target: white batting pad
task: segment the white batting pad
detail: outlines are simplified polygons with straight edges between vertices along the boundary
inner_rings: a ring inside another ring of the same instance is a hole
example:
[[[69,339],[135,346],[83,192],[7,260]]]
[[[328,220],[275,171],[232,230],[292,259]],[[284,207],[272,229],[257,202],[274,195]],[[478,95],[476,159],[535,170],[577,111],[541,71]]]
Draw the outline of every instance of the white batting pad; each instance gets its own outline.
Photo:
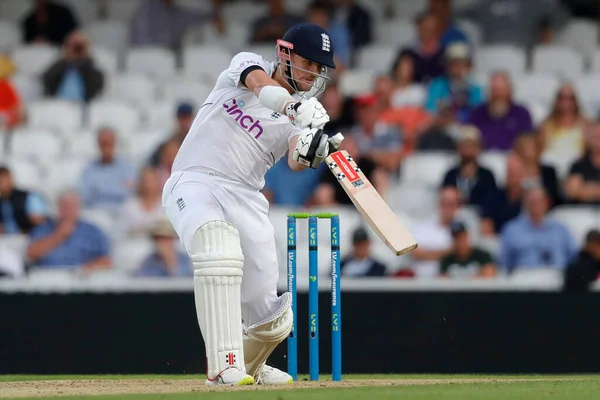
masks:
[[[248,374],[256,378],[256,373],[266,361],[278,344],[288,337],[292,327],[294,315],[291,309],[292,303],[292,298],[291,293],[285,292],[279,299],[279,306],[276,312],[271,316],[262,321],[248,327],[244,333],[244,354],[246,361],[246,370]]]
[[[191,256],[194,267],[194,288],[197,316],[205,344],[207,357],[207,379],[214,379],[224,370],[231,367],[235,367],[245,373],[241,309],[241,285],[243,273],[243,256],[237,229],[232,225],[224,221],[211,221],[200,227],[193,237],[191,248]]]

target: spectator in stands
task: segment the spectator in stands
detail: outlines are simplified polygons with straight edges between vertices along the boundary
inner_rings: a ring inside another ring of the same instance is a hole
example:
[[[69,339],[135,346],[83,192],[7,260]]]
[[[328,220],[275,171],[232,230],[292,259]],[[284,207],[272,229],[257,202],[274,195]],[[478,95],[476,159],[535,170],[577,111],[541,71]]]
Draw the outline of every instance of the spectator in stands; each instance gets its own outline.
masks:
[[[352,253],[340,261],[340,271],[342,276],[347,277],[381,277],[387,275],[387,269],[385,265],[375,259],[371,254],[371,243],[367,230],[359,226],[354,232],[352,236]]]
[[[191,27],[201,25],[211,20],[218,32],[223,31],[224,25],[220,15],[220,1],[212,0],[212,9],[208,11],[198,11],[178,5],[175,0],[145,0],[132,17],[130,24],[130,46],[157,46],[166,47],[175,51],[179,50],[185,31]]]
[[[568,20],[569,14],[560,0],[513,0],[509,2],[505,0],[488,0],[486,1],[478,1],[458,14],[458,18],[472,20],[482,28],[483,40],[486,44],[513,44],[519,46],[532,47],[537,41],[538,27],[541,19],[550,19],[554,27],[559,31]]]
[[[6,166],[0,166],[0,235],[25,234],[29,233],[33,228],[46,220],[48,213],[48,208],[41,196],[34,192],[19,189],[14,187],[14,181],[10,169]]]
[[[326,110],[330,118],[330,120],[323,128],[326,134],[334,135],[338,132],[346,133],[354,123],[354,119],[351,99],[348,101],[345,100],[338,86],[335,82],[331,82],[327,86],[321,97],[320,101]]]
[[[505,151],[510,150],[516,137],[523,132],[529,132],[533,130],[533,125],[532,118],[528,110],[521,105],[514,103],[512,87],[508,73],[502,72],[496,72],[491,75],[489,85],[489,95],[486,102],[476,107],[470,114],[468,118],[468,123],[476,126],[481,130],[483,138],[483,148],[487,150],[498,150]]]
[[[164,146],[161,151],[159,159],[159,163],[157,169],[158,174],[161,188],[163,187],[166,181],[170,176],[173,163],[178,152],[180,145],[179,141],[173,140],[169,140]]]
[[[565,185],[565,189],[567,200],[572,203],[587,204],[600,204],[600,121],[588,128],[590,133],[588,137],[588,149],[581,158],[574,162],[571,167],[570,172]]]
[[[554,32],[551,20],[547,18],[540,19],[540,22],[538,28],[538,36],[537,45],[545,46],[550,45],[554,43]]]
[[[584,246],[579,253],[568,265],[565,271],[563,290],[570,292],[580,292],[589,290],[591,284],[600,279],[600,231],[593,229],[587,233]]]
[[[468,44],[464,42],[453,42],[445,49],[446,71],[446,76],[440,77],[433,80],[430,85],[425,108],[431,113],[440,115],[438,124],[446,126],[450,123],[455,122],[461,123],[465,122],[472,109],[482,103],[483,99],[483,89],[478,85],[470,81],[469,76],[472,67],[471,58],[471,51]]]
[[[477,127],[473,126],[465,126],[461,128],[461,135],[458,140],[458,151],[460,158],[458,165],[447,171],[443,179],[442,187],[450,186],[457,188],[461,196],[461,201],[465,204],[473,205],[479,208],[482,207],[488,196],[497,190],[496,181],[493,173],[488,169],[480,165],[478,159],[481,149],[481,134]]]
[[[154,252],[146,257],[141,264],[139,268],[134,275],[138,277],[188,277],[193,276],[193,270],[190,259],[187,254],[177,249],[175,243],[177,236],[170,222],[166,218],[157,222],[150,233],[155,248]]]
[[[497,271],[491,255],[485,250],[472,246],[467,228],[463,222],[457,220],[450,223],[450,230],[452,238],[452,251],[440,260],[440,273],[442,277],[456,278],[460,279],[469,278],[487,278],[494,277]]]
[[[358,151],[363,158],[368,158],[372,161],[379,167],[390,172],[395,172],[398,168],[402,159],[402,148],[401,133],[397,127],[384,123],[379,120],[379,113],[376,105],[377,97],[371,94],[355,97],[355,112],[357,124],[352,127],[350,134],[356,142],[358,147]]]
[[[556,169],[550,165],[542,164],[541,159],[541,147],[538,139],[532,133],[519,135],[516,140],[514,146],[514,152],[520,158],[523,163],[524,169],[524,177],[531,181],[535,180],[544,187],[549,196],[551,207],[558,205],[562,202],[559,184]]]
[[[333,5],[327,0],[315,0],[310,5],[308,11],[308,22],[318,25],[327,31],[330,36],[330,42],[334,51],[336,68],[335,73],[338,75],[343,68],[350,66],[352,54],[352,46],[351,35],[347,28],[333,19]]]
[[[499,256],[499,266],[510,274],[519,268],[533,268],[548,267],[563,269],[576,253],[577,251],[574,239],[565,225],[547,216],[549,201],[547,194],[542,186],[535,186],[526,190],[523,213],[516,219],[507,223],[501,233]]]
[[[124,204],[121,210],[120,222],[123,226],[122,230],[125,235],[130,236],[134,236],[142,234],[148,234],[149,232],[159,220],[164,219],[165,215],[161,200],[162,194],[162,187],[156,169],[151,167],[146,167],[142,169],[138,183],[136,196],[128,199]]]
[[[423,85],[415,83],[415,76],[416,72],[415,65],[415,59],[409,50],[403,50],[400,53],[393,67],[392,72],[393,91],[391,95],[390,105],[395,108],[407,106],[421,106],[425,100],[425,90]]]
[[[42,268],[53,269],[63,268],[85,272],[110,268],[110,245],[108,237],[96,226],[79,219],[80,199],[76,192],[68,192],[60,196],[58,203],[58,219],[50,219],[33,229],[30,235],[31,242],[27,250],[27,256],[34,265]]]
[[[356,49],[372,42],[373,34],[372,17],[369,12],[356,2],[356,0],[336,0],[335,3],[333,19],[339,23],[345,26],[347,30],[351,33],[352,43],[352,48]]]
[[[22,121],[24,109],[22,100],[16,88],[11,82],[9,78],[15,71],[16,67],[10,58],[0,54],[0,130],[10,130]],[[5,140],[1,136],[0,140]]]
[[[487,236],[494,236],[499,233],[507,222],[517,217],[521,212],[524,190],[529,182],[525,178],[525,168],[522,160],[516,155],[512,154],[507,157],[507,167],[506,182],[504,188],[499,188],[494,192],[489,193],[481,209],[481,234]]]
[[[436,216],[432,218],[415,225],[412,230],[415,238],[420,245],[410,253],[413,260],[412,267],[417,278],[433,278],[439,276],[439,264],[440,260],[451,252],[452,240],[449,227],[452,221],[456,220],[461,206],[460,194],[456,188],[452,187],[445,187],[440,190],[439,196],[438,211]]]
[[[252,27],[251,42],[256,43],[275,43],[276,39],[281,39],[290,28],[295,25],[302,22],[302,19],[286,12],[285,5],[283,0],[269,0],[267,1],[269,9],[268,15],[259,18],[253,22]]]
[[[90,52],[90,45],[89,40],[85,34],[80,31],[75,31],[68,36],[63,47],[62,56],[47,69],[42,76],[42,81],[45,95],[67,100],[78,102],[87,102],[101,94],[104,88],[104,77],[103,73],[95,64]]]
[[[584,115],[577,97],[576,92],[573,86],[569,84],[565,84],[558,90],[551,113],[541,126],[540,131],[541,139],[544,146],[544,151],[573,154],[580,153],[583,149],[585,140],[584,136],[589,123]]]
[[[280,161],[275,164],[267,173],[265,177],[265,185],[263,189],[263,193],[269,202],[271,204],[302,207],[310,205],[314,191],[322,177],[322,174],[330,173],[327,167],[322,165],[316,170],[309,170],[298,173],[290,169],[285,156]]]
[[[469,41],[464,32],[457,27],[453,20],[452,11],[452,0],[429,0],[429,11],[436,19],[441,43],[444,47],[453,42],[467,42]]]
[[[132,164],[125,159],[117,156],[117,135],[111,128],[103,127],[98,130],[97,141],[100,155],[98,159],[84,169],[80,182],[80,190],[83,206],[87,208],[101,208],[113,211],[120,209],[125,201],[133,194],[135,187],[135,170]]]
[[[54,1],[42,0],[36,0],[33,10],[24,17],[22,24],[22,29],[23,41],[26,43],[47,43],[53,45],[61,45],[67,36],[78,27],[78,22],[71,10],[67,7]]]
[[[322,172],[320,175],[319,183],[315,190],[312,205],[319,206],[352,205],[352,202],[345,192],[335,176],[330,172],[328,168],[322,168]],[[355,140],[351,137],[346,137],[339,148],[345,150],[354,158],[357,165],[380,194],[384,196],[387,190],[389,180],[388,173],[376,165],[371,159],[363,157],[359,151]]]
[[[180,146],[188,133],[195,117],[194,107],[191,103],[183,102],[178,105],[176,112],[176,125],[175,130],[171,135],[171,137],[159,145],[150,158],[150,165],[156,167],[159,165],[160,157],[163,147],[170,141],[178,142]]]
[[[436,78],[444,76],[445,72],[444,47],[441,42],[438,29],[437,20],[432,14],[424,13],[417,17],[415,21],[418,38],[417,44],[413,47],[401,49],[393,65],[397,65],[401,56],[408,55],[412,57],[415,65],[413,79],[414,83],[428,83]]]

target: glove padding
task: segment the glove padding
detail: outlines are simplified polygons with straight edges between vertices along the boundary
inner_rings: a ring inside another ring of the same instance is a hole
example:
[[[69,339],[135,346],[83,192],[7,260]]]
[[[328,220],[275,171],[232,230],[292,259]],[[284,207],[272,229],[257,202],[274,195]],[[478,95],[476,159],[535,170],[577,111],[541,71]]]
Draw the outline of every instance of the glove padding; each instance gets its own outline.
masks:
[[[331,137],[324,133],[322,129],[310,128],[305,128],[300,132],[293,155],[293,159],[301,164],[317,170],[321,163],[327,156],[338,149],[344,137],[340,132]]]
[[[315,98],[311,98],[306,101],[289,104],[286,108],[286,114],[294,125],[304,128],[312,128],[319,129],[323,127],[330,119],[322,104]]]

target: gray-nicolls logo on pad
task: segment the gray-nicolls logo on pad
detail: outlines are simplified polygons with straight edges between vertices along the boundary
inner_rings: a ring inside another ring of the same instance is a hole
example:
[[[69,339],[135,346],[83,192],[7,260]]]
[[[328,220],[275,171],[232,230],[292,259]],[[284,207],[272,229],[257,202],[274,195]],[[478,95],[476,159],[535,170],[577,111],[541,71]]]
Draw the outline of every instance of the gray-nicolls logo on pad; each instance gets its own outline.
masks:
[[[177,199],[176,203],[180,211],[182,211],[186,206],[185,202],[184,202],[183,198],[178,198],[180,199]]]

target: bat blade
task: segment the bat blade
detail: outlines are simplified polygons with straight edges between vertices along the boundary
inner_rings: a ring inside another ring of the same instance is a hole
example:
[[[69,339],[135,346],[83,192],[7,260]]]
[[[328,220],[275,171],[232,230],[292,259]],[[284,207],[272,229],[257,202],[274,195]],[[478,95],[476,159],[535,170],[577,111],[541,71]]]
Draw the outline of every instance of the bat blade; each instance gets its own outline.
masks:
[[[341,150],[329,155],[326,159],[327,165],[347,194],[356,208],[361,214],[367,223],[384,243],[397,255],[401,255],[415,249],[418,245],[414,237],[402,223],[359,168],[347,151]]]

